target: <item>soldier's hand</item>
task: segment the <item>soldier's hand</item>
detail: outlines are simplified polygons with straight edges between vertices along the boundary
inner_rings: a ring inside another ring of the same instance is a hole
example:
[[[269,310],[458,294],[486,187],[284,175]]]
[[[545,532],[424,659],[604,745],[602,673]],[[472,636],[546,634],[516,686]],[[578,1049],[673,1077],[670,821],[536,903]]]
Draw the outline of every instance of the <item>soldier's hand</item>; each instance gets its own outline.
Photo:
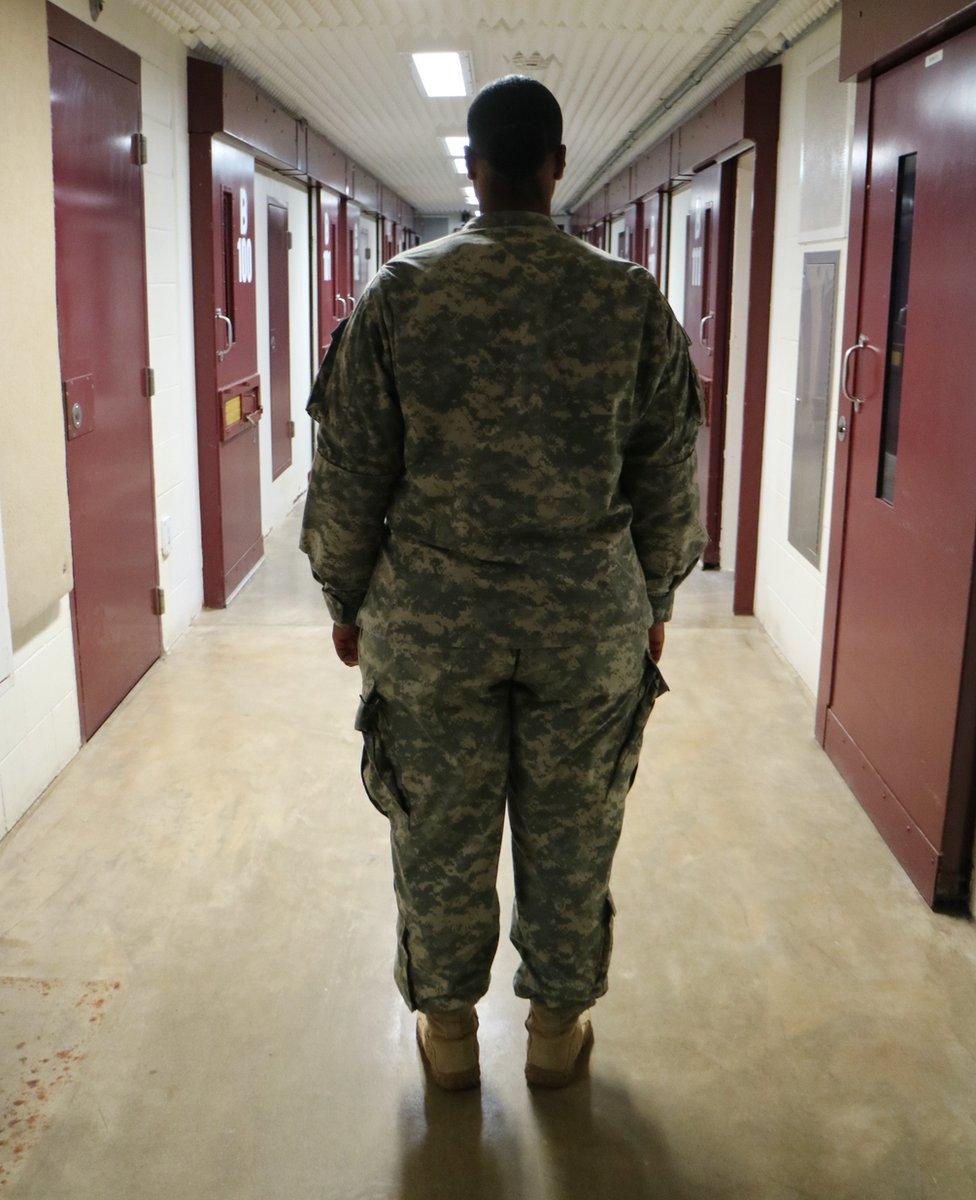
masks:
[[[659,662],[663,653],[665,642],[665,623],[656,623],[649,628],[648,633],[648,644],[650,655],[655,663]]]
[[[355,625],[346,625],[334,624],[332,634],[333,643],[338,657],[346,666],[353,667],[359,664],[359,628]]]

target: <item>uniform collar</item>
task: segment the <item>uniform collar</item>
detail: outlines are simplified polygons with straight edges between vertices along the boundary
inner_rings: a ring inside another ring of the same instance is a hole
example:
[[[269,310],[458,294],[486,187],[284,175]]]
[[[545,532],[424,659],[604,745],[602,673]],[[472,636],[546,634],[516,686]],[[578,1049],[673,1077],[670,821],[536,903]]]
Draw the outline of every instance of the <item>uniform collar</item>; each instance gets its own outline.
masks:
[[[533,226],[546,227],[553,229],[557,228],[550,216],[536,212],[515,210],[483,214],[468,221],[464,228],[468,230],[475,230],[488,228]]]

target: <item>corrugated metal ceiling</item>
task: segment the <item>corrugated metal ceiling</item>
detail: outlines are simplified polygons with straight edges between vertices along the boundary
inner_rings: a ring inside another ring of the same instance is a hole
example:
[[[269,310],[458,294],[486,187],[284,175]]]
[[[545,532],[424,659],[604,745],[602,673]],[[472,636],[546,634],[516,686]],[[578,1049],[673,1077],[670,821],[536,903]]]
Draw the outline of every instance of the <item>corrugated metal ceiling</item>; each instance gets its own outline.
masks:
[[[576,195],[615,146],[669,93],[675,90],[755,5],[757,0],[508,0],[504,3],[460,3],[456,0],[129,0],[183,39],[188,48],[208,51],[235,66],[318,129],[424,213],[458,211],[465,179],[457,174],[439,137],[464,132],[467,100],[424,98],[414,81],[409,56],[411,51],[455,49],[469,54],[476,87],[518,68],[518,56],[540,55],[544,64],[532,72],[556,93],[564,109],[570,164],[554,200],[557,211]],[[722,86],[783,47],[835,6],[837,0],[781,0],[664,119],[627,151],[630,158]]]

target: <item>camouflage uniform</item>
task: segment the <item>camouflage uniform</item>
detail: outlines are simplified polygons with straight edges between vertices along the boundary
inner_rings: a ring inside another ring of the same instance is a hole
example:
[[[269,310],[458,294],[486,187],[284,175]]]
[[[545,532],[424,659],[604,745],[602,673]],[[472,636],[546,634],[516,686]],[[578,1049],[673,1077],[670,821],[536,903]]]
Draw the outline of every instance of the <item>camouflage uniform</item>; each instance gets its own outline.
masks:
[[[495,878],[506,799],[512,824],[516,887],[512,937],[522,956],[515,991],[555,1008],[589,1004],[605,991],[611,934],[610,868],[645,721],[663,681],[646,653],[646,627],[670,617],[674,588],[694,566],[705,539],[698,521],[695,449],[702,397],[682,331],[648,272],[566,236],[541,214],[505,213],[477,217],[456,234],[399,255],[375,276],[317,377],[308,409],[320,426],[301,539],[335,621],[360,625],[363,698],[356,724],[364,732],[364,781],[373,802],[390,819],[400,925],[397,981],[410,1007],[450,1009],[484,994],[499,931]]]

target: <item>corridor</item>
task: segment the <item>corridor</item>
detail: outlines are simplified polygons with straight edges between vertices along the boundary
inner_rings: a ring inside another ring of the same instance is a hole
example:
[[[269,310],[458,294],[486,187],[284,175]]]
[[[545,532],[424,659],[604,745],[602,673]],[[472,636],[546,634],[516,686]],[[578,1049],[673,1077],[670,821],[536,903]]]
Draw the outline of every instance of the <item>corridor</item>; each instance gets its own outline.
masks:
[[[484,1088],[455,1097],[426,1088],[408,1015],[391,983],[394,914],[385,824],[361,793],[353,718],[358,678],[332,657],[322,599],[297,553],[297,509],[269,540],[267,562],[230,609],[206,612],[131,694],[0,847],[0,1193],[18,1200],[503,1200],[962,1200],[976,1193],[976,936],[969,921],[932,915],[812,736],[813,703],[753,618],[732,618],[728,576],[697,573],[681,592],[662,665],[672,689],[653,715],[616,865],[617,936],[609,996],[595,1009],[596,1042],[587,1077],[562,1094],[530,1095],[522,1080],[524,1004],[510,994],[515,952],[503,937],[491,991],[481,1007]],[[502,911],[511,903],[510,868],[502,858]]]

